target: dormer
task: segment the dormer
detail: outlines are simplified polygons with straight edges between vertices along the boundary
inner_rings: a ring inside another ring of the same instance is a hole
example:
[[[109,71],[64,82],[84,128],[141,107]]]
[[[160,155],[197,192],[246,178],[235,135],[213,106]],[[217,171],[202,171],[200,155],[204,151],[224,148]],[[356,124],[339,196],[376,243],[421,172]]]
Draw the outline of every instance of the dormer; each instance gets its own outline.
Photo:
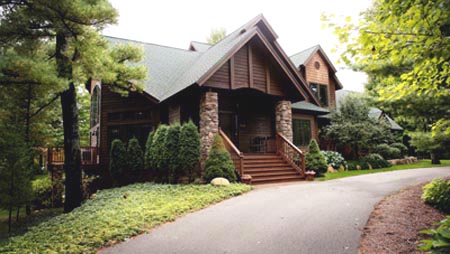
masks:
[[[336,90],[342,89],[342,85],[335,74],[336,70],[320,45],[316,45],[292,56],[290,58],[302,76],[306,81],[323,108],[334,109],[336,106],[336,96],[335,94]]]

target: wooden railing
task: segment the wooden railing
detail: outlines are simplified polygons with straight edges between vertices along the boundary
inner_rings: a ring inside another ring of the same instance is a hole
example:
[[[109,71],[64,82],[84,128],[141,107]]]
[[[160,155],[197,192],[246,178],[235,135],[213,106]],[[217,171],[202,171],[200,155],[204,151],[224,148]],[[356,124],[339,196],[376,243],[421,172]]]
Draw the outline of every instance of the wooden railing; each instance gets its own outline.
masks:
[[[239,150],[228,137],[221,129],[219,129],[219,133],[222,138],[224,142],[225,148],[227,149],[230,154],[236,168],[236,170],[241,177],[242,177],[243,173],[243,153],[239,151]]]
[[[297,171],[303,176],[304,176],[305,170],[305,158],[304,154],[301,150],[285,137],[279,133],[278,132],[276,137],[277,149],[277,153],[284,157],[285,160]]]
[[[95,165],[99,163],[98,158],[98,148],[96,147],[80,147],[81,153],[81,161],[82,165]],[[47,163],[50,165],[63,165],[64,163],[64,148],[62,147],[49,147],[47,153],[48,159]]]

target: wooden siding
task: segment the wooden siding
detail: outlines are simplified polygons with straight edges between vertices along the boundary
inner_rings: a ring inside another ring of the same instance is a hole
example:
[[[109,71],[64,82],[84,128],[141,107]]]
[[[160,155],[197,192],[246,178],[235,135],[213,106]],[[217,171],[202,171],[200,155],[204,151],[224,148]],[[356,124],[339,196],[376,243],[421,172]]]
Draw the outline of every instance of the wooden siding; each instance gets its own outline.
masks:
[[[123,97],[120,95],[111,91],[108,86],[104,85],[102,87],[100,121],[100,149],[99,153],[100,157],[100,164],[107,166],[109,162],[108,128],[111,126],[125,125],[140,124],[149,124],[156,125],[159,121],[159,114],[157,106],[143,95],[138,93],[130,93],[127,97]],[[113,122],[108,119],[108,113],[128,112],[130,111],[151,111],[152,119],[124,121],[117,122]]]
[[[176,103],[170,103],[168,107],[168,118],[169,124],[178,123],[182,122],[181,121],[181,111],[180,104]]]
[[[271,95],[289,97],[291,88],[294,85],[284,73],[259,39],[254,38],[240,49],[205,82],[204,86],[208,87],[232,90],[244,88],[252,88]]]
[[[336,104],[336,99],[335,93],[336,87],[336,83],[333,77],[330,73],[332,72],[332,68],[328,64],[321,54],[317,51],[306,64],[305,69],[303,72],[306,79],[308,83],[312,82],[313,83],[323,84],[328,86],[328,94],[329,106],[326,108],[334,109]],[[320,64],[320,68],[318,70],[315,66],[316,61]]]

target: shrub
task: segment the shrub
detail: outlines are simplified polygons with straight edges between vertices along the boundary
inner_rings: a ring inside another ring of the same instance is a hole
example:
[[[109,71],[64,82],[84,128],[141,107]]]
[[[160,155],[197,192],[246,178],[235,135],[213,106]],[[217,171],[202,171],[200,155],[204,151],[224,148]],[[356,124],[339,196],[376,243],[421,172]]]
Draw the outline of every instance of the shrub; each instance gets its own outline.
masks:
[[[167,169],[168,164],[167,155],[166,145],[167,135],[168,129],[169,129],[167,125],[160,125],[155,132],[153,139],[152,145],[150,151],[154,158],[154,175],[157,181],[166,181],[165,177],[165,172]]]
[[[394,143],[390,145],[392,148],[396,148],[399,149],[400,153],[400,156],[403,157],[407,155],[408,151],[408,149],[404,144],[400,143]]]
[[[338,169],[341,165],[345,167],[346,165],[345,159],[343,157],[340,153],[333,151],[321,151],[322,153],[325,157],[327,164],[327,165],[331,165],[334,169]]]
[[[374,153],[366,156],[361,159],[361,162],[365,163],[369,165],[374,169],[381,168],[389,167],[390,165],[381,155]]]
[[[218,135],[216,135],[213,142],[209,155],[205,163],[205,169],[203,175],[204,181],[208,182],[217,177],[223,177],[227,179],[231,182],[237,181],[234,164],[229,153],[224,146],[222,138]]]
[[[166,154],[168,170],[166,170],[166,177],[170,183],[176,182],[179,176],[180,170],[180,163],[178,158],[179,150],[179,143],[181,127],[179,124],[169,125],[167,132],[165,144],[166,148]]]
[[[420,246],[419,244],[419,249],[425,251],[430,251],[426,253],[439,254],[450,253],[450,216],[446,216],[448,217],[440,222],[439,223],[439,227],[435,230],[424,230],[420,232],[425,234],[432,235],[433,239],[422,240]]]
[[[51,178],[47,175],[42,175],[33,180],[32,183],[33,200],[32,202],[35,209],[39,209],[48,208],[52,207],[52,183]],[[54,180],[55,191],[53,194],[53,207],[57,207],[61,206],[63,202],[62,197],[64,190],[64,186],[61,180]]]
[[[426,203],[431,205],[436,208],[446,213],[450,213],[450,181],[446,181],[438,178],[433,180],[433,181],[423,187],[423,193],[422,198]]]
[[[181,173],[189,177],[189,182],[191,182],[198,176],[200,153],[200,137],[194,122],[190,121],[186,123],[181,127],[179,150],[179,162],[181,166]]]
[[[327,162],[324,155],[321,152],[316,141],[317,140],[311,139],[308,152],[306,155],[306,169],[309,170],[314,170],[319,175],[326,173],[327,169]]]
[[[141,172],[142,172],[144,165],[144,155],[141,147],[137,138],[133,137],[133,138],[129,140],[127,150],[127,160],[128,168],[131,172],[135,174]]]
[[[355,161],[347,161],[347,169],[350,170],[357,170],[359,165],[361,170],[364,169],[368,169],[369,167],[367,163],[367,162],[361,160],[357,160]]]
[[[121,140],[117,139],[116,139],[112,141],[110,153],[110,163],[109,167],[110,173],[113,178],[113,180],[118,180],[118,179],[126,169],[127,163],[126,149],[124,144]]]
[[[393,159],[400,158],[401,156],[401,152],[398,148],[389,146],[388,144],[380,144],[375,147],[374,152],[380,154],[383,158],[388,159]]]
[[[154,156],[151,152],[151,148],[153,144],[153,139],[155,132],[153,131],[151,132],[150,132],[147,139],[145,148],[144,161],[144,166],[145,170],[150,170],[155,167],[154,164]]]

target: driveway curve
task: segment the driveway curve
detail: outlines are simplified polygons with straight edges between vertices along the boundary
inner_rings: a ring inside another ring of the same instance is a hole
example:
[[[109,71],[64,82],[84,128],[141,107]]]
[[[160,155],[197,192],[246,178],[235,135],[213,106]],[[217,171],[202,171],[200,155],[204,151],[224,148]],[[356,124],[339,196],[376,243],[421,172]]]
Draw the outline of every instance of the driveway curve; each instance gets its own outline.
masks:
[[[271,253],[316,253],[323,254],[356,253],[360,240],[361,233],[375,204],[385,196],[409,186],[426,182],[438,177],[450,176],[450,167],[415,169],[363,175],[329,181],[308,183],[304,182],[259,188],[247,194],[228,200],[191,214],[155,229],[150,232],[109,248],[103,249],[100,253],[128,253],[132,254],[167,253]]]

